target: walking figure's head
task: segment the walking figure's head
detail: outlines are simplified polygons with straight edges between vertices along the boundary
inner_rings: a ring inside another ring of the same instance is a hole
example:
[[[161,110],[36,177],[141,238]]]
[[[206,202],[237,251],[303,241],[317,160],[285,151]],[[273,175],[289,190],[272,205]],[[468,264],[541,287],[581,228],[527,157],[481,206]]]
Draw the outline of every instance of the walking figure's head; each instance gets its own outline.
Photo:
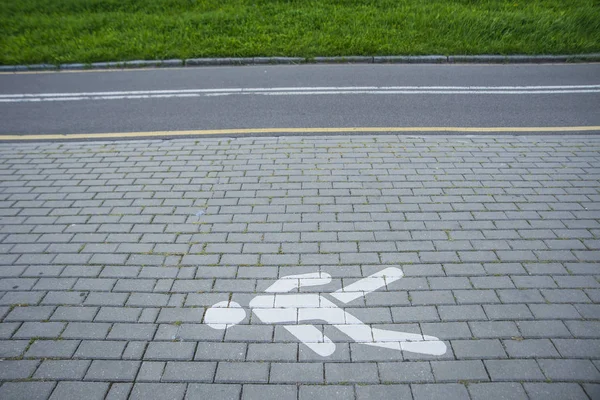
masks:
[[[206,311],[204,318],[204,322],[213,329],[218,329],[223,330],[230,326],[238,324],[246,318],[246,312],[238,303],[231,301],[223,301],[215,304]]]

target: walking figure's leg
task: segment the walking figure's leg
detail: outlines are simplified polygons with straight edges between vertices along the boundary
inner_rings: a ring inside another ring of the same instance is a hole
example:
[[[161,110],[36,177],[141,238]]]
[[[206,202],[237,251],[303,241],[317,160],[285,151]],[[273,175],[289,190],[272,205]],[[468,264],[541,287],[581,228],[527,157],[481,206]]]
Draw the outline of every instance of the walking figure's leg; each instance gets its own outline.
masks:
[[[287,325],[283,327],[313,351],[323,357],[331,355],[335,352],[336,346],[329,338],[313,325]]]
[[[357,318],[338,307],[333,314],[331,308],[337,306],[325,298],[321,297],[321,307],[327,307],[320,310],[329,310],[329,313],[323,313],[321,318],[357,342],[372,346],[420,353],[434,355],[440,355],[446,353],[446,345],[436,337],[388,330],[377,329],[365,324]],[[343,314],[344,323],[340,323],[340,313]]]

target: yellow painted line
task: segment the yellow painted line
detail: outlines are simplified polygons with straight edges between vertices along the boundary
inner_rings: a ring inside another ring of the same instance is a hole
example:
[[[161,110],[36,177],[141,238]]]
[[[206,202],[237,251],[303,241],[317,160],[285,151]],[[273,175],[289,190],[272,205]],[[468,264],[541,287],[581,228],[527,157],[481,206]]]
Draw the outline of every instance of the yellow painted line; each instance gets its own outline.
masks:
[[[295,134],[318,133],[376,133],[380,132],[393,133],[440,133],[447,132],[470,133],[516,133],[567,132],[581,132],[600,131],[600,126],[558,126],[556,127],[354,127],[302,128],[268,128],[234,129],[197,130],[169,131],[132,132],[110,133],[55,134],[13,135],[15,134],[0,135],[0,141],[10,141],[19,140],[23,141],[46,140],[100,139],[137,138],[168,137],[204,136],[219,135],[234,135],[239,136],[257,134]]]

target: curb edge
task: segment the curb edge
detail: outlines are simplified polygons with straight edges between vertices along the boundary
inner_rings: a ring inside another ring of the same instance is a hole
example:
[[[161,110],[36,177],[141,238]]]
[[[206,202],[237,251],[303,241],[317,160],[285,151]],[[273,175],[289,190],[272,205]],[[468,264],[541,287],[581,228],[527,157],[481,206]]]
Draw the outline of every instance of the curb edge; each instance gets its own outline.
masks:
[[[162,68],[183,67],[214,66],[271,65],[326,64],[347,64],[351,63],[364,64],[465,64],[472,63],[495,64],[550,63],[600,62],[600,53],[593,53],[589,54],[557,55],[452,55],[448,56],[438,55],[410,56],[357,56],[323,57],[285,57],[207,58],[174,59],[162,60],[142,60],[107,62],[58,64],[6,65],[0,65],[0,72],[54,71],[116,69]]]

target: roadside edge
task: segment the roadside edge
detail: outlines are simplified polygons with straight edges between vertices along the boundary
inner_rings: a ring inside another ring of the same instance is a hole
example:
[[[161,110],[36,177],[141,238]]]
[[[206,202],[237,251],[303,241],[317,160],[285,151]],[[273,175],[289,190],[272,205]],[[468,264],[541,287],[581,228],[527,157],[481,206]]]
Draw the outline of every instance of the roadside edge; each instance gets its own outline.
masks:
[[[330,57],[259,57],[237,58],[202,58],[155,60],[143,60],[85,63],[15,65],[0,65],[0,72],[49,71],[116,69],[161,68],[210,66],[272,65],[293,64],[345,64],[349,63],[372,64],[459,64],[470,63],[493,64],[546,63],[561,63],[600,62],[600,53],[592,53],[590,54],[556,55],[452,55],[448,56],[440,55],[406,56],[352,56]]]

